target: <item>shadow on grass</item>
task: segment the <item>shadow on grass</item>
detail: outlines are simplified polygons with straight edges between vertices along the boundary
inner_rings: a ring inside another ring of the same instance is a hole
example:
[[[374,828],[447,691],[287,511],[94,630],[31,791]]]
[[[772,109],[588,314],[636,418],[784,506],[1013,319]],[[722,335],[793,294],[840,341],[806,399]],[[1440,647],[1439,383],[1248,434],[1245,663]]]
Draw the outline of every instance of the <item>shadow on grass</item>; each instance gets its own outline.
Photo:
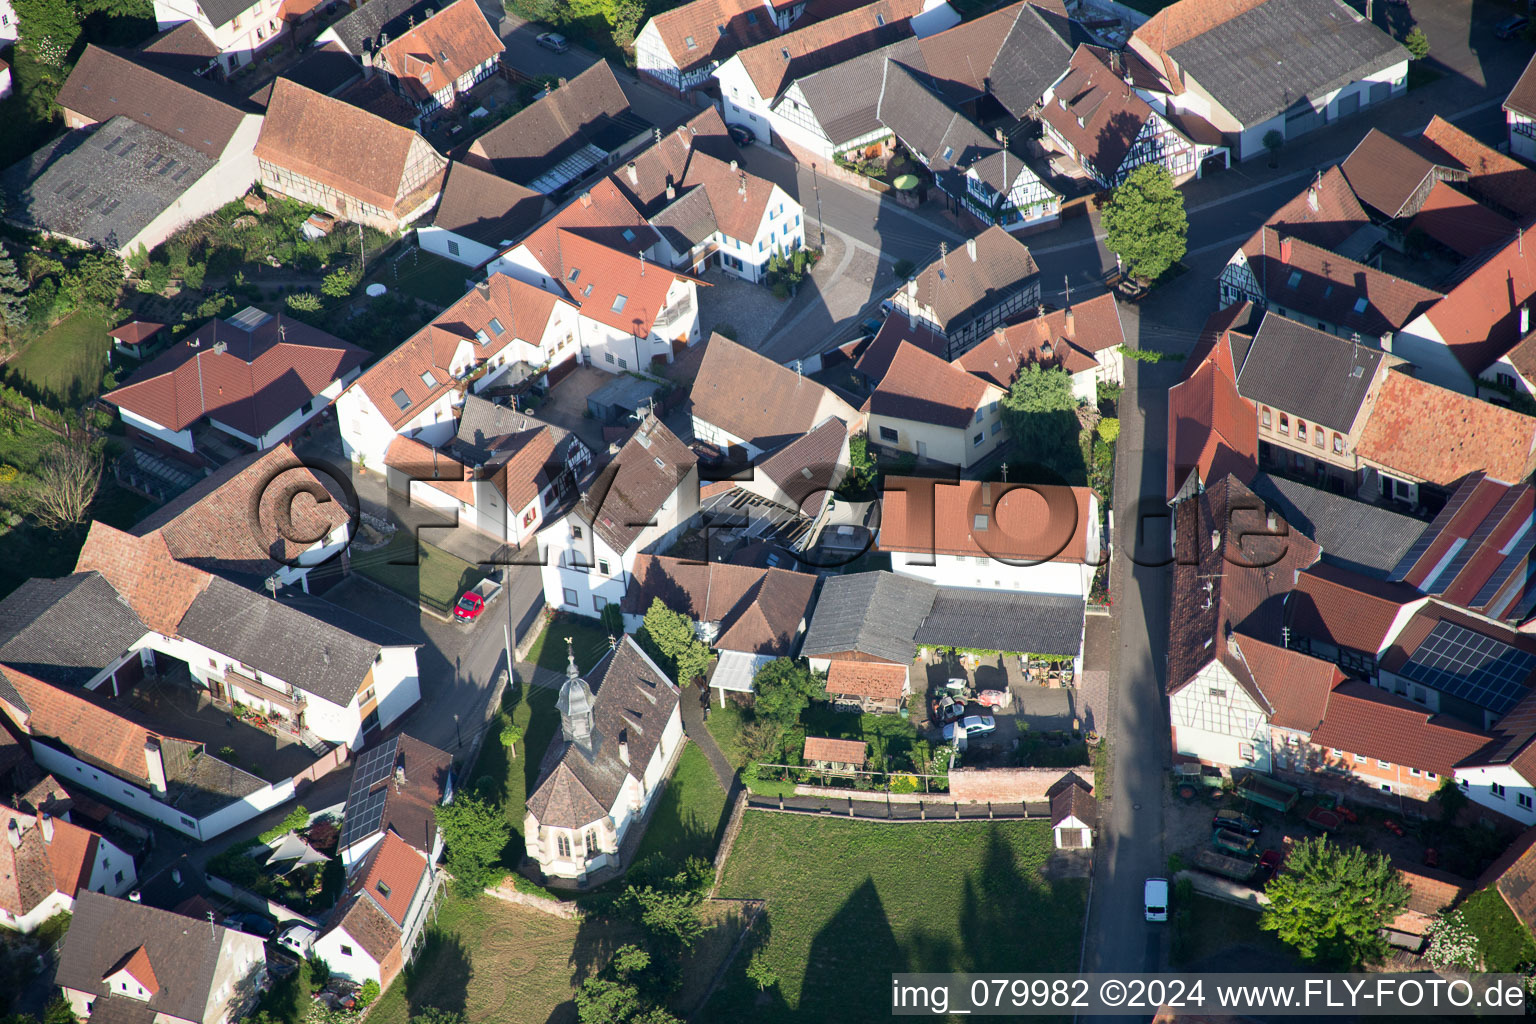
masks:
[[[428,1007],[462,1015],[466,1006],[466,996],[472,973],[471,959],[463,941],[457,933],[435,928],[429,930],[421,951],[405,971],[406,1000],[413,1017]]]

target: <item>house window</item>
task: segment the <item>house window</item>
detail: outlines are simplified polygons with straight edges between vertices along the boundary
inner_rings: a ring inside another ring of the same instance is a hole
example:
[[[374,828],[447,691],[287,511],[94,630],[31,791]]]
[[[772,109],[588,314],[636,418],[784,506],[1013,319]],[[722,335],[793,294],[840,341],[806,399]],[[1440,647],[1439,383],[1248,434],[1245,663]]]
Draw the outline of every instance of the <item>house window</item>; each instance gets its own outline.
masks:
[[[593,600],[594,610],[601,614],[610,602],[606,597],[600,596],[594,596]]]
[[[1377,763],[1379,768],[1384,769],[1391,769],[1393,766],[1391,762],[1378,759]]]
[[[617,365],[622,369],[627,369],[627,360],[621,358],[617,360]]]
[[[1001,422],[996,422],[992,425],[990,433],[995,436],[1001,432],[1003,426]]]
[[[1419,777],[1422,773],[1416,768],[1409,768],[1409,775],[1415,777]]]
[[[988,527],[988,513],[978,513],[973,515],[973,529],[977,531],[985,531]]]
[[[1263,408],[1261,411],[1261,425],[1268,430],[1271,426],[1271,411],[1267,408]]]
[[[881,440],[894,443],[898,441],[899,437],[898,431],[894,428],[882,425],[879,429]]]
[[[1338,433],[1334,433],[1332,446],[1335,454],[1342,454],[1344,449],[1342,436]]]
[[[1225,688],[1220,688],[1212,687],[1209,691],[1209,695],[1212,699],[1221,700],[1225,700],[1227,695]]]
[[[691,35],[685,37],[685,44],[688,50],[696,49],[696,43],[695,38]]]
[[[1331,751],[1332,755],[1342,758],[1344,755],[1344,751],[1340,749],[1336,748],[1332,748]]]
[[[595,829],[588,829],[585,834],[585,840],[586,854],[588,858],[596,857],[599,851],[598,846],[597,835]]]
[[[983,421],[985,414],[985,408],[983,407],[977,409],[975,415],[975,422],[979,424]]]
[[[1469,788],[1469,782],[1466,778],[1462,778],[1457,781],[1459,785],[1463,791],[1467,791]]]
[[[985,436],[985,431],[974,434],[972,442],[974,446],[979,446],[983,443]]]
[[[1313,432],[1315,446],[1318,448],[1323,448],[1325,443],[1324,432],[1320,427]]]
[[[124,873],[121,871],[117,871],[115,874],[115,882],[121,884],[124,880]]]
[[[1380,790],[1388,793],[1392,793],[1392,789],[1390,785],[1386,783],[1382,783],[1379,788]]]
[[[350,958],[353,954],[353,948],[349,945],[341,944],[339,948],[342,955]]]
[[[562,858],[567,859],[571,858],[571,845],[569,837],[566,834],[562,833],[557,836],[557,855]]]
[[[381,879],[376,882],[376,890],[386,899],[390,898],[391,892],[390,886],[383,880]]]
[[[1437,778],[1436,772],[1431,771],[1427,771],[1423,774],[1429,779],[1433,780]]]
[[[1279,417],[1279,422],[1278,429],[1281,434],[1289,434],[1289,422],[1287,414],[1282,413]]]
[[[1506,794],[1504,785],[1493,781],[1490,785],[1491,795],[1499,799],[1505,799]]]
[[[1297,422],[1296,435],[1298,440],[1304,444],[1307,440],[1307,426],[1304,421],[1298,420]]]
[[[609,563],[605,560],[598,560],[598,567],[601,574],[605,575],[609,575],[610,573]]]
[[[458,242],[453,240],[447,240],[447,250],[450,255],[455,256],[460,255],[460,248]]]
[[[572,588],[562,588],[563,603],[568,606],[575,607],[578,605],[578,597],[576,591]]]
[[[1500,372],[1496,374],[1497,383],[1505,388],[1512,389],[1516,388],[1515,378],[1512,374]]]
[[[1528,811],[1532,809],[1533,804],[1531,795],[1526,793],[1519,793],[1517,796],[1517,803],[1520,808]]]
[[[1369,759],[1365,756],[1357,753],[1352,755],[1355,763],[1362,764],[1368,763]]]
[[[611,352],[604,352],[604,358],[606,362],[611,364],[615,362],[615,358]]]
[[[573,538],[578,540],[583,538],[582,527],[578,525],[572,525],[572,532]]]
[[[617,294],[611,306],[611,311],[615,313],[622,312],[627,302],[627,296],[621,294]]]

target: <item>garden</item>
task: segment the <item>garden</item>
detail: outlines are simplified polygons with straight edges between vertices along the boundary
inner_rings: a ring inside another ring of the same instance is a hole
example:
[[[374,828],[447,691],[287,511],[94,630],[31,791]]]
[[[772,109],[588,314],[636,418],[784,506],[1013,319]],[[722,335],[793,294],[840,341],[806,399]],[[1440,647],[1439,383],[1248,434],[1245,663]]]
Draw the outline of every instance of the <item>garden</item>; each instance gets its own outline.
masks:
[[[1085,879],[1045,880],[1041,870],[1052,850],[1051,828],[1040,822],[874,823],[748,810],[723,874],[718,895],[724,899],[766,900],[765,918],[728,970],[724,983],[706,1008],[706,1019],[749,1022],[823,1021],[830,1006],[838,1006],[840,1022],[883,1021],[889,1018],[889,979],[892,972],[1071,971],[1077,969],[1086,897]]]
[[[321,917],[338,901],[345,886],[345,873],[336,849],[339,836],[339,820],[323,816],[310,823],[307,811],[301,805],[293,811],[282,824],[255,838],[233,844],[209,859],[206,867],[208,872],[259,896],[311,917]],[[277,862],[271,859],[272,848],[268,844],[292,832],[330,860],[301,865],[294,861]]]

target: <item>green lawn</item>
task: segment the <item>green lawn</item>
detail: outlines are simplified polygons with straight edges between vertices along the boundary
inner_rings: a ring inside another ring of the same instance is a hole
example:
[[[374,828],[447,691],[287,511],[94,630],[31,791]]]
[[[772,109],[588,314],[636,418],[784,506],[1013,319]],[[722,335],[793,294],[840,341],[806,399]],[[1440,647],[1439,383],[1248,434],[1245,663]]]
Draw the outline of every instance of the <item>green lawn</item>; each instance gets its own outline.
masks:
[[[107,333],[110,328],[106,321],[95,313],[77,311],[35,338],[9,365],[11,370],[33,387],[50,396],[58,403],[74,406],[100,393],[109,343]]]
[[[461,594],[479,583],[486,575],[485,567],[477,566],[424,542],[419,542],[411,530],[397,530],[386,547],[371,552],[353,552],[353,567],[380,584],[442,613],[448,612]]]
[[[1461,908],[1465,921],[1476,936],[1485,962],[1485,969],[1494,972],[1513,972],[1521,969],[1521,965],[1536,961],[1536,944],[1530,932],[1513,913],[1495,888],[1490,887],[1473,894],[1464,901]]]
[[[373,274],[369,281],[376,281],[438,306],[447,307],[466,294],[466,279],[472,276],[472,269],[442,256],[414,248],[398,260],[392,259]]]
[[[266,1012],[273,1021],[280,1021],[286,1024],[298,1024],[303,1021],[312,1004],[311,996],[315,988],[310,978],[308,962],[301,962],[299,970],[285,978],[274,980],[270,988],[262,996],[257,1005],[257,1012]]]
[[[523,852],[522,830],[527,794],[535,785],[542,756],[560,729],[559,715],[555,708],[558,690],[527,685],[526,681],[506,697],[496,720],[492,724],[471,778],[473,787],[490,801],[500,803],[515,833],[504,852],[503,863],[509,872],[514,870]],[[508,716],[523,730],[523,742],[518,744],[514,760],[499,740],[502,727]]]
[[[566,639],[571,637],[578,670],[588,672],[609,650],[609,637],[596,620],[562,615],[550,622],[528,650],[527,659],[542,668],[563,674],[568,666]]]
[[[728,701],[724,707],[712,706],[706,724],[708,730],[727,759],[738,768],[746,764],[747,756],[741,740],[741,734],[750,713],[739,705]]]
[[[636,862],[652,855],[659,855],[678,863],[693,855],[712,860],[726,817],[726,795],[706,757],[699,747],[691,743],[683,749],[670,781],[659,802],[636,854]]]
[[[1170,958],[1175,967],[1202,962],[1210,962],[1211,958],[1232,954],[1235,949],[1242,947],[1275,957],[1295,960],[1294,950],[1276,937],[1275,933],[1259,929],[1260,912],[1220,900],[1184,891],[1181,887],[1175,894],[1173,931]],[[1301,970],[1302,966],[1298,961],[1296,969]]]
[[[749,953],[740,955],[702,1019],[738,1022],[825,1021],[834,1006],[838,1022],[888,1021],[890,974],[901,971],[1075,971],[1078,965],[1087,880],[1043,882],[1039,871],[1051,850],[1051,829],[1040,822],[994,822],[883,824],[749,810],[725,870],[719,895],[726,898],[763,898],[767,900],[766,959],[780,980],[770,1002],[759,1004],[757,987],[744,976]]]

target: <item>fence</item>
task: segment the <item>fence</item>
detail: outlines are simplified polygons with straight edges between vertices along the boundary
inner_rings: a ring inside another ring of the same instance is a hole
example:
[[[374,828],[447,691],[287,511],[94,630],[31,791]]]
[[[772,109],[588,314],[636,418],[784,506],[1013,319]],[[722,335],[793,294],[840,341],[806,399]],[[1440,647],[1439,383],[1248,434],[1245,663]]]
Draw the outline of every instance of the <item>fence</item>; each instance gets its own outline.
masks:
[[[349,748],[343,743],[322,756],[309,766],[293,776],[293,783],[296,789],[302,783],[312,783],[345,763],[349,758]]]
[[[289,923],[298,923],[317,930],[321,927],[319,922],[295,911],[285,905],[263,898],[258,894],[210,873],[204,876],[210,890],[251,909],[265,913],[277,921],[280,927]]]
[[[920,797],[909,801],[899,800],[900,795],[870,794],[861,792],[856,796],[828,797],[824,795],[810,796],[801,795],[772,797],[752,794],[747,797],[746,808],[779,813],[813,814],[841,818],[892,823],[1004,820],[1046,820],[1050,817],[1049,803],[1007,802],[1001,801],[967,802]]]
[[[921,780],[924,793],[948,790],[948,776],[907,771],[871,771],[860,769],[834,770],[823,770],[807,764],[793,765],[760,762],[755,765],[760,769],[772,769],[782,772],[799,774],[788,774],[786,778],[796,780],[796,793],[800,795],[802,789],[811,794],[831,794],[844,795],[856,793],[874,792],[895,797],[912,796],[920,799],[921,794],[892,793],[889,788],[893,777],[908,777]],[[825,785],[801,785],[798,780],[807,776],[830,779],[835,778],[884,777],[886,788],[865,790],[841,788]],[[937,784],[929,783],[931,779],[947,780]]]

